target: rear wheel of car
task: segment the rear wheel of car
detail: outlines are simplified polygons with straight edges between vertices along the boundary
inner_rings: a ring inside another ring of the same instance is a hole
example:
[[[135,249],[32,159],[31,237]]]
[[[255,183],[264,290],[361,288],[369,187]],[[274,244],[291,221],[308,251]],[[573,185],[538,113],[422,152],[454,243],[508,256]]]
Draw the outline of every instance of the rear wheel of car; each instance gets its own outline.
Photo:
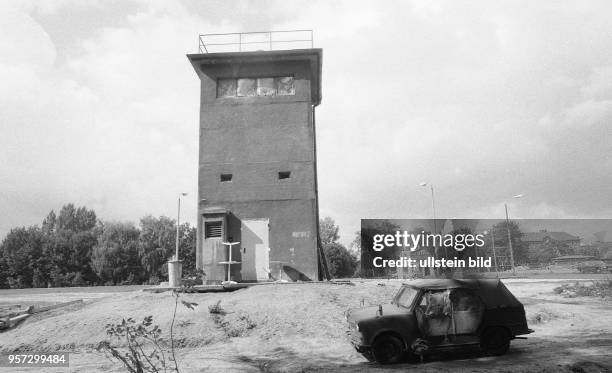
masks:
[[[488,328],[482,335],[481,338],[481,347],[485,353],[493,356],[497,356],[505,354],[508,350],[510,345],[510,336],[507,330],[500,327]]]
[[[386,334],[381,336],[376,339],[372,346],[372,353],[374,358],[378,363],[385,364],[392,364],[401,361],[402,357],[404,353],[404,346],[401,340],[394,336]]]
[[[360,353],[370,362],[376,361],[371,351],[368,350]]]

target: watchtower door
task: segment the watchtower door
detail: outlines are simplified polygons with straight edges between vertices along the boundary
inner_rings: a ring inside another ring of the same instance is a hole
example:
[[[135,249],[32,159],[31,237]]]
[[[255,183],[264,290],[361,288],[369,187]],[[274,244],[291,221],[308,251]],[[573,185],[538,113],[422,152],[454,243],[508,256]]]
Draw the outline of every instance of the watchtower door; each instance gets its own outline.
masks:
[[[241,225],[241,237],[242,257],[241,276],[243,281],[268,281],[270,271],[269,266],[269,219],[258,219],[256,220],[242,220]]]
[[[225,248],[222,242],[226,241],[226,220],[224,216],[205,216],[203,224],[204,225],[203,260],[203,269],[206,274],[208,279],[215,281],[221,281],[225,279],[225,275],[224,266],[219,264],[220,261],[227,260],[225,252]]]

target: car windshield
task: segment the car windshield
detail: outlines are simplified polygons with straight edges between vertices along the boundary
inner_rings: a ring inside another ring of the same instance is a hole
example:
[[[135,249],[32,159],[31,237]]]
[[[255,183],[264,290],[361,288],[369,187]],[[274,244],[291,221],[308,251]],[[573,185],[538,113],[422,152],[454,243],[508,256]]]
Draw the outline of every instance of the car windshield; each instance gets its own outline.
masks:
[[[417,289],[407,286],[403,286],[399,291],[394,298],[393,303],[402,307],[409,308],[418,292]]]

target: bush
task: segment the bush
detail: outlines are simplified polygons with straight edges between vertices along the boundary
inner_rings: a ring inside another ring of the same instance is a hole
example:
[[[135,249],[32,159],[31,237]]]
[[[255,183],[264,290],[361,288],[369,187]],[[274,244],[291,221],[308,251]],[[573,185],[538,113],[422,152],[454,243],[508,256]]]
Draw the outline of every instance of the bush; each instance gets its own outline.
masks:
[[[325,253],[331,276],[335,278],[352,277],[355,273],[358,261],[344,246],[338,243],[331,243],[324,246]]]
[[[153,316],[146,316],[139,324],[132,318],[123,319],[121,323],[115,324],[107,324],[105,328],[108,336],[112,339],[116,339],[117,343],[114,347],[109,339],[98,343],[97,350],[103,352],[110,358],[121,362],[129,373],[140,373],[149,372],[153,373],[166,372],[171,369],[178,373],[180,372],[175,353],[175,341],[173,332],[180,295],[176,290],[172,292],[175,301],[170,330],[170,350],[164,347],[161,336],[162,331],[157,325],[153,325]],[[197,303],[181,300],[182,305],[192,310],[197,307]],[[121,347],[120,343],[125,343],[126,347]],[[175,367],[170,366],[171,361]]]
[[[224,309],[223,309],[220,304],[221,302],[220,299],[217,303],[208,307],[210,315],[211,314],[216,314],[225,315],[226,313]]]
[[[159,285],[161,281],[160,280],[158,276],[154,275],[152,275],[147,282],[146,285]]]
[[[78,286],[76,287],[82,286],[86,286],[87,284],[82,275],[81,272],[78,272],[74,274],[74,276],[71,282],[72,286]]]
[[[145,371],[150,372],[156,372],[165,371],[169,364],[169,357],[161,346],[161,329],[156,325],[152,324],[153,316],[146,316],[141,323],[136,323],[132,318],[124,319],[118,324],[106,324],[106,332],[108,336],[115,339],[119,342],[125,341],[127,351],[120,350],[119,347],[113,346],[110,341],[104,341],[99,343],[97,349],[104,352],[108,357],[121,361],[128,372],[137,373]]]

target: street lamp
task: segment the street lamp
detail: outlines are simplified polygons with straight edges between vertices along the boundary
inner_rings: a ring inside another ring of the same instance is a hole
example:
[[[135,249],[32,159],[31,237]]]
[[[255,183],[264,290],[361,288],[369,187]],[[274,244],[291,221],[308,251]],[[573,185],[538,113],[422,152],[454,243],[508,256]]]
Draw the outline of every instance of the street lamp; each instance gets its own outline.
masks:
[[[491,235],[492,250],[493,252],[494,261],[495,271],[498,278],[499,276],[497,261],[496,257],[495,240],[494,233],[494,229],[492,226],[490,233]],[[484,232],[485,235],[490,232],[485,231]]]
[[[432,205],[433,215],[434,229],[434,233],[438,233],[436,231],[436,215],[435,204],[434,191],[434,187],[432,183],[428,184],[427,182],[421,182],[419,185],[423,187],[427,187],[429,185],[431,190]]]
[[[178,210],[177,217],[176,238],[176,245],[175,260],[179,261],[179,237],[180,217],[181,196],[187,196],[187,193],[180,193],[178,197]]]
[[[176,238],[176,249],[175,256],[168,261],[168,281],[170,287],[181,287],[182,269],[182,263],[179,259],[179,241],[180,219],[180,207],[181,197],[187,195],[187,193],[180,193],[178,197],[178,211],[177,215]]]
[[[511,266],[513,275],[516,275],[514,261],[513,249],[510,230],[507,203],[504,203],[505,208],[506,220],[507,232],[510,255]],[[513,196],[513,198],[521,198],[525,195],[523,194],[520,194]]]
[[[432,233],[437,234],[436,217],[435,203],[434,192],[434,187],[432,183],[422,182],[419,185],[423,187],[427,187],[428,185],[430,186],[432,202],[433,220],[433,224],[434,232]],[[435,239],[434,242],[434,255],[437,260],[438,257],[438,248],[435,244]],[[446,256],[447,258],[448,254],[446,247],[445,248],[445,258]]]

